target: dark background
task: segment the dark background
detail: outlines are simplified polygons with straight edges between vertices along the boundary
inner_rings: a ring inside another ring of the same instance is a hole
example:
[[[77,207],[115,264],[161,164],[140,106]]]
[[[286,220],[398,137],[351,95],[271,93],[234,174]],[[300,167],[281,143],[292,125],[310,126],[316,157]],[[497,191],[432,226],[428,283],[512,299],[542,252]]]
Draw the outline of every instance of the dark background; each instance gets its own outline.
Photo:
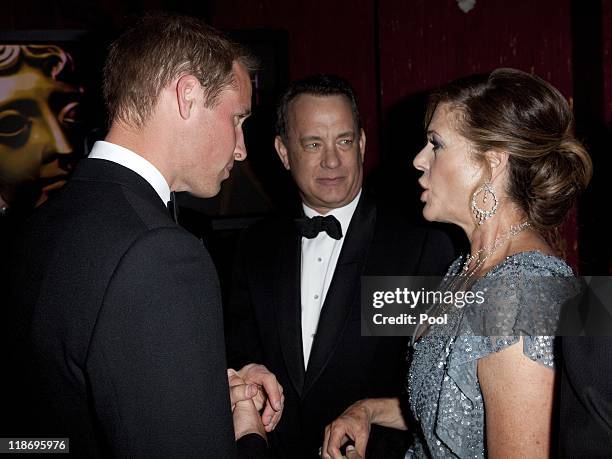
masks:
[[[415,173],[410,162],[424,142],[422,120],[426,91],[460,76],[506,66],[533,72],[551,82],[573,103],[579,136],[586,144],[594,161],[594,180],[562,231],[566,259],[583,274],[612,274],[612,259],[606,219],[610,194],[610,141],[612,134],[612,0],[477,0],[474,9],[465,14],[454,0],[268,0],[157,0],[41,1],[21,0],[1,5],[0,28],[3,32],[33,29],[80,29],[90,32],[91,87],[95,89],[107,43],[144,10],[164,10],[196,15],[250,46],[262,59],[266,87],[246,128],[249,165],[238,169],[218,199],[205,203],[183,197],[184,217],[194,232],[208,234],[209,245],[223,273],[231,263],[231,250],[237,231],[255,216],[294,205],[295,192],[273,149],[273,114],[275,97],[289,80],[320,72],[339,73],[351,81],[360,97],[360,108],[367,137],[366,167],[367,183],[400,209],[418,216],[420,208],[415,190]],[[91,127],[104,126],[103,111],[97,108],[89,121]],[[101,102],[95,93],[90,96],[91,108]],[[203,211],[210,217],[198,218]]]

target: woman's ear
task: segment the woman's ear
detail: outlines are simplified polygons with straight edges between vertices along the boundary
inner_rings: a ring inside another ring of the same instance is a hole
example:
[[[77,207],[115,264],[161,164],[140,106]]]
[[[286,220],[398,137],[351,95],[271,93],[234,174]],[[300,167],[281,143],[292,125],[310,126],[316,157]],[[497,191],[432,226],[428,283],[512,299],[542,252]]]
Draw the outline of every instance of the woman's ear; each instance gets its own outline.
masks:
[[[491,182],[495,182],[498,177],[506,172],[508,164],[509,155],[507,152],[498,150],[490,150],[485,153],[485,157],[488,165],[491,172]]]

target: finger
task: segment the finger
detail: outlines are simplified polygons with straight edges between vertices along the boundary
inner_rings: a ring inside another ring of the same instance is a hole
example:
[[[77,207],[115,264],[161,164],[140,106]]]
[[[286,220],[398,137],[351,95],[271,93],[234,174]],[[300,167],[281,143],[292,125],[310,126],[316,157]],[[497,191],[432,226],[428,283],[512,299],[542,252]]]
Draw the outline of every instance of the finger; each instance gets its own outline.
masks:
[[[264,365],[258,364],[248,364],[237,372],[239,376],[243,378],[246,382],[255,383],[263,387],[267,396],[271,401],[271,405],[275,411],[282,409],[281,397],[283,392],[282,385],[279,384],[276,378]]]
[[[270,399],[267,400],[264,411],[262,414],[262,423],[266,426],[270,426],[274,429],[274,424],[277,423],[281,416],[284,408],[285,397],[281,393],[280,404],[280,409],[276,409],[272,407]]]
[[[265,426],[265,431],[270,432],[274,430],[278,424],[281,418],[282,411],[278,411],[273,414],[271,420],[269,424]]]
[[[284,410],[284,408],[285,398],[283,394],[281,397],[281,406],[282,404],[281,410],[277,411],[273,416],[272,424],[270,430],[268,431],[270,431],[274,430],[280,421],[282,417]]]
[[[250,400],[257,392],[257,386],[253,384],[238,384],[230,387],[230,400],[233,408],[235,404],[241,401]]]
[[[261,385],[263,386],[267,396],[271,403],[271,407],[276,411],[282,410],[281,396],[282,398],[283,390],[282,385],[278,382],[275,376],[264,367],[262,365],[264,371],[261,378]]]
[[[267,398],[264,390],[262,387],[258,386],[258,391],[256,395],[253,399],[253,401],[258,412],[261,412],[264,408],[267,401]]]
[[[228,380],[230,387],[232,386],[244,384],[244,381],[239,375],[236,371],[231,368],[227,370]]]
[[[327,447],[327,451],[332,459],[342,459],[343,455],[341,454],[340,449],[349,439],[345,427],[336,423],[332,423],[330,430],[329,439]]]
[[[270,425],[272,421],[273,417],[276,412],[276,410],[272,407],[270,403],[271,403],[269,399],[266,402],[262,415],[262,423],[266,426]]]
[[[280,419],[281,419],[284,412],[285,402],[285,398],[284,394],[282,395],[281,396],[281,408],[280,410],[276,412],[275,416],[277,424]]]
[[[327,425],[325,429],[323,444],[321,449],[320,452],[323,459],[329,459],[330,456],[327,453],[328,446],[330,433],[330,425]]]
[[[366,435],[356,435],[356,438],[354,439],[355,443],[355,447],[357,455],[365,457],[365,454],[368,441],[368,436]]]

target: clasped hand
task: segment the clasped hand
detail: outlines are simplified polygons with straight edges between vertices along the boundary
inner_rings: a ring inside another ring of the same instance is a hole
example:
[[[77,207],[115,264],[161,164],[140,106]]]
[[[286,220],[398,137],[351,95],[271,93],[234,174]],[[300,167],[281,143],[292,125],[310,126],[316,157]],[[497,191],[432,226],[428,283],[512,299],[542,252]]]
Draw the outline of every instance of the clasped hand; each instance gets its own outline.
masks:
[[[277,425],[281,417],[284,404],[283,388],[272,373],[264,365],[250,364],[239,370],[228,369],[228,382],[230,389],[230,396],[236,434],[236,438],[249,433],[257,433],[265,437],[265,432],[271,432]],[[258,417],[261,412],[261,418]]]

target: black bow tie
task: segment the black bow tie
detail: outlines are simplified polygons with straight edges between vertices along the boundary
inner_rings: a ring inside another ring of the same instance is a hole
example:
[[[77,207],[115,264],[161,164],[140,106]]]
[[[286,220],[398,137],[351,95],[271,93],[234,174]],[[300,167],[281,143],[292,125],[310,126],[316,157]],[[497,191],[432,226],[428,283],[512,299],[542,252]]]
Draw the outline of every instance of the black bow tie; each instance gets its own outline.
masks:
[[[176,201],[175,193],[173,190],[170,194],[170,201],[168,201],[167,205],[170,216],[176,223],[178,223],[178,219],[179,207],[177,202]]]
[[[331,238],[338,240],[342,237],[342,229],[339,221],[332,215],[326,216],[316,216],[312,218],[306,217],[295,219],[296,228],[301,235],[309,239],[315,238],[321,231],[325,231]]]

